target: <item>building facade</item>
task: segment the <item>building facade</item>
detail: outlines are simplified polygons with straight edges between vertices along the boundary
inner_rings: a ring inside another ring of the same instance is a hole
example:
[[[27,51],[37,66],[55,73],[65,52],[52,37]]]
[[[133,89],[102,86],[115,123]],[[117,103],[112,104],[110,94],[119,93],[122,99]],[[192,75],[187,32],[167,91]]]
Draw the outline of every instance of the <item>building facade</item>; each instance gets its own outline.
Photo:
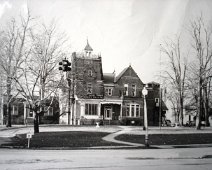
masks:
[[[21,124],[23,125],[32,124],[34,123],[34,118],[35,116],[31,110],[30,111],[29,105],[28,105],[26,100],[22,98],[16,97],[17,98],[13,98],[10,104],[11,119],[11,123],[12,125]],[[46,101],[46,105],[44,110],[49,110],[45,112],[39,115],[39,123],[42,124],[59,124],[59,114],[60,112],[59,107],[59,103],[57,99],[53,99],[53,101]],[[6,125],[6,108],[7,110],[6,104],[4,101],[5,97],[3,97],[2,102],[3,107],[2,111],[2,115],[3,121],[2,119],[2,124]],[[51,106],[50,104],[51,102]]]
[[[62,115],[60,118],[60,124],[72,124],[76,125],[95,124],[98,122],[105,124],[113,124],[136,125],[143,125],[144,113],[144,99],[142,93],[144,85],[140,78],[131,66],[129,66],[123,70],[120,74],[116,76],[115,73],[103,73],[102,68],[102,59],[100,55],[92,54],[93,50],[87,41],[87,44],[83,53],[78,53],[74,52],[72,55],[72,71],[67,74],[67,78],[70,82],[69,87],[69,91],[67,90],[61,93],[61,107]],[[148,88],[149,94],[147,98],[148,107],[153,107],[148,110],[149,121],[150,125],[158,125],[159,118],[159,113],[156,104],[156,99],[159,95],[158,91],[159,87],[155,88]],[[70,111],[71,120],[68,123],[68,115]],[[73,96],[69,99],[74,102],[68,101],[68,96]],[[69,105],[66,103],[72,103]]]

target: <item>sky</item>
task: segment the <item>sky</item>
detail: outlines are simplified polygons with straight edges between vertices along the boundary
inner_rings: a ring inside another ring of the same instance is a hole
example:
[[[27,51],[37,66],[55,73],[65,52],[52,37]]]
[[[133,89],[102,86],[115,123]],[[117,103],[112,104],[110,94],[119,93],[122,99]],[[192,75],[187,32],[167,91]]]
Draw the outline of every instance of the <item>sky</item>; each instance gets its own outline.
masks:
[[[39,17],[40,20],[47,23],[54,19],[58,22],[59,29],[66,32],[70,39],[70,52],[80,52],[85,48],[87,37],[91,46],[94,50],[93,53],[97,54],[101,53],[103,69],[103,73],[111,73],[115,70],[117,75],[125,68],[131,65],[137,73],[142,81],[146,83],[153,81],[158,81],[158,76],[162,66],[160,64],[164,57],[160,52],[160,44],[162,44],[165,38],[181,34],[185,29],[190,21],[201,14],[209,21],[212,17],[212,0],[0,0],[0,24],[3,25],[12,17],[16,17],[26,12],[28,6],[33,16]]]

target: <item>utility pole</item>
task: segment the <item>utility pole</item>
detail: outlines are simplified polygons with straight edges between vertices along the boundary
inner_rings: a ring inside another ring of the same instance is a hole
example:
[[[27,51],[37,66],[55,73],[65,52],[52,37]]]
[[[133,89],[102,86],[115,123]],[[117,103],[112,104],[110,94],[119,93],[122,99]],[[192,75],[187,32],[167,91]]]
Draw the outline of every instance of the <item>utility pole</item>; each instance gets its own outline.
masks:
[[[71,112],[71,79],[69,79],[68,74],[69,71],[70,73],[71,69],[71,64],[66,58],[61,61],[63,62],[59,62],[59,70],[63,70],[61,71],[66,72],[66,75],[68,83],[68,125],[70,125],[70,122],[71,118],[70,120]],[[73,85],[73,82],[72,83]],[[72,117],[73,119],[73,116]]]
[[[161,130],[161,126],[162,120],[161,121],[162,115],[162,89],[160,86],[159,93],[160,93],[159,96],[159,126]]]
[[[75,98],[74,94],[75,88],[75,79],[74,72],[72,69],[72,125],[76,124],[74,122],[75,119],[74,118],[74,110]]]
[[[71,111],[71,80],[67,78],[68,84],[68,125],[70,125],[70,121]]]

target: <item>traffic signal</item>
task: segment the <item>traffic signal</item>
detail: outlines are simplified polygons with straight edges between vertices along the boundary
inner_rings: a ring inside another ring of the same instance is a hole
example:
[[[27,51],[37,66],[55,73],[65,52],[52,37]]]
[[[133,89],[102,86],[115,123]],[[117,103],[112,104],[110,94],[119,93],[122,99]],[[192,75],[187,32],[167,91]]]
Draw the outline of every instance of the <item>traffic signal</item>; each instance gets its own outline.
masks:
[[[62,62],[59,62],[59,70],[66,71],[64,72],[68,71],[71,71],[71,64],[67,59],[63,59]]]
[[[64,70],[63,63],[61,62],[59,62],[59,70]]]
[[[65,71],[71,71],[71,63],[67,60],[66,59]]]

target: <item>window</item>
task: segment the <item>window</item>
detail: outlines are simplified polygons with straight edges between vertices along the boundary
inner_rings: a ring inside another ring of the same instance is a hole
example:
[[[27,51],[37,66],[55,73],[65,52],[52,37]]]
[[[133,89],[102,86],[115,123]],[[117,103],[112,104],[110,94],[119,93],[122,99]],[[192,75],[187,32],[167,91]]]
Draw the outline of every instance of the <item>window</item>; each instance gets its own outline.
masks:
[[[12,113],[14,115],[18,115],[18,106],[13,105],[12,110],[13,108]]]
[[[98,105],[96,104],[85,104],[85,115],[97,115],[97,109]]]
[[[140,105],[136,104],[128,104],[126,107],[126,116],[129,117],[129,116],[132,117],[139,117],[140,115]]]
[[[33,116],[33,111],[30,110],[30,108],[26,108],[27,117],[32,118]]]
[[[128,84],[124,84],[124,92],[127,97],[128,95]]]
[[[135,117],[135,105],[131,105],[131,116],[134,117]]]
[[[130,116],[130,105],[127,105],[126,110],[126,116]]]
[[[159,98],[155,98],[155,101],[156,107],[159,107]]]
[[[92,77],[93,73],[92,70],[88,70],[88,76]]]
[[[112,96],[112,93],[113,89],[111,88],[107,88],[106,87],[105,92],[108,96]]]
[[[139,117],[140,108],[139,105],[136,105],[136,117]]]
[[[46,107],[45,108],[44,116],[53,116],[53,107],[48,107],[50,108]]]
[[[136,85],[133,84],[132,87],[132,96],[134,96],[135,98],[136,94]]]
[[[92,94],[92,85],[93,84],[89,83],[87,85],[87,92],[88,94]]]

